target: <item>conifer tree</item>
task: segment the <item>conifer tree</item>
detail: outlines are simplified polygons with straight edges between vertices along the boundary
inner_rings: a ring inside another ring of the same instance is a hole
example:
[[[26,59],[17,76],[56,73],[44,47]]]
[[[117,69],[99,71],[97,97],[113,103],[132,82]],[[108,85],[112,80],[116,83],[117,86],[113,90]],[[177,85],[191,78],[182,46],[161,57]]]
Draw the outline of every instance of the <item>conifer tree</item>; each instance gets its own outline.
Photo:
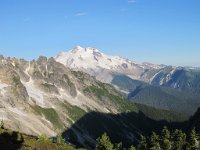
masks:
[[[136,149],[133,145],[128,149],[131,150],[136,150]]]
[[[160,150],[159,137],[155,132],[153,132],[150,139],[150,150]]]
[[[189,137],[189,146],[191,150],[198,150],[199,146],[199,140],[198,142],[199,138],[199,137],[197,133],[196,132],[195,128],[193,129],[192,130]]]
[[[147,141],[145,136],[141,135],[140,144],[139,142],[138,149],[141,150],[146,150],[147,148]]]
[[[172,144],[170,132],[167,128],[168,127],[164,127],[162,131],[160,145],[163,150],[171,150],[172,148]]]
[[[105,132],[102,136],[97,139],[97,144],[95,149],[98,150],[113,150],[113,146],[114,147],[112,143],[110,142],[110,138],[108,137],[106,133]]]
[[[176,129],[173,133],[172,135],[173,145],[173,150],[182,150],[186,145],[186,134],[184,133],[180,130]]]
[[[118,150],[123,150],[122,143],[122,142],[115,144],[115,148],[113,149]]]

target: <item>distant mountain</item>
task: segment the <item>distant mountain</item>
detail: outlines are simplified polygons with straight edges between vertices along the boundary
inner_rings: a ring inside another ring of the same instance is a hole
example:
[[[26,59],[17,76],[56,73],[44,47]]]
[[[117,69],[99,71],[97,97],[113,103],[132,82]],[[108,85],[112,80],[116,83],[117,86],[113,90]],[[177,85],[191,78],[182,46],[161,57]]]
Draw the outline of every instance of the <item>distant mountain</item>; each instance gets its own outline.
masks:
[[[131,101],[163,109],[184,112],[191,114],[195,112],[200,105],[200,71],[198,68],[190,67],[177,67],[162,65],[157,65],[149,63],[144,63],[140,64],[130,60],[122,58],[118,56],[109,56],[105,54],[94,48],[83,48],[78,46],[73,49],[67,52],[62,52],[57,56],[54,59],[59,62],[72,69],[82,71],[88,73],[92,76],[101,81],[107,83],[114,85],[117,90],[121,92],[131,100]]]
[[[200,70],[198,69],[179,67],[175,68],[169,67],[165,67],[159,71],[151,81],[151,84],[154,85],[160,85],[166,87],[170,87],[176,89],[177,89],[180,91],[191,91],[197,94],[199,94],[200,92]]]
[[[115,75],[113,79],[112,84],[117,85],[115,86],[120,87],[119,91],[128,91],[127,96],[129,100],[135,103],[144,104],[153,107],[162,109],[175,111],[179,112],[183,112],[191,115],[195,112],[200,105],[200,95],[191,91],[192,90],[178,90],[173,88],[155,85],[151,85],[146,83],[142,81],[134,80],[127,76],[123,75]]]
[[[62,52],[55,57],[56,61],[61,63],[68,67],[73,69],[77,69],[88,73],[93,76],[102,81],[109,83],[111,82],[114,74],[124,74],[128,75],[132,78],[137,79],[141,79],[142,74],[147,70],[150,69],[160,69],[164,67],[163,65],[156,65],[148,63],[140,64],[118,56],[109,56],[105,54],[94,48],[88,47],[89,48],[85,48],[78,46],[73,49],[67,52]]]
[[[157,65],[149,63],[142,63],[142,64],[117,56],[109,56],[105,54],[94,48],[89,47],[85,48],[78,46],[73,49],[67,52],[62,52],[55,57],[54,57],[56,61],[61,63],[70,68],[86,72],[95,77],[99,80],[107,83],[111,83],[115,75],[124,75],[128,76],[132,79],[142,81],[154,85],[168,87],[181,90],[189,90],[199,94],[200,90],[200,69],[193,67],[177,67],[162,65]]]

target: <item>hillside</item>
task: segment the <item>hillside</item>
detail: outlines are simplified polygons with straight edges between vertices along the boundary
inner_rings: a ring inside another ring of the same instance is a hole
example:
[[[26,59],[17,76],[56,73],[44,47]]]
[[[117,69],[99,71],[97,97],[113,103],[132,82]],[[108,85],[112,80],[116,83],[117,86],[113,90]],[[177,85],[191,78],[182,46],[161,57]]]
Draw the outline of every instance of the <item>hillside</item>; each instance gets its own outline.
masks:
[[[187,131],[188,131],[194,128],[196,129],[197,133],[199,133],[200,135],[200,107],[195,113],[194,115],[190,117],[189,122],[188,120]]]
[[[155,85],[151,85],[141,81],[131,79],[130,77],[123,75],[115,75],[112,81],[112,84],[117,85],[115,86],[120,87],[119,90],[120,92],[126,91],[125,95],[131,102],[147,105],[156,108],[173,111],[180,112],[182,112],[186,114],[191,115],[195,112],[200,105],[200,95],[193,92],[189,90],[180,90],[168,87],[161,86]]]
[[[125,101],[123,97],[115,91],[113,87],[109,85],[103,84],[90,77],[88,74],[72,71],[61,64],[56,62],[52,58],[48,59],[45,57],[40,57],[37,61],[34,60],[30,62],[13,58],[1,58],[0,65],[0,84],[1,89],[0,93],[1,107],[1,116],[5,122],[9,127],[15,129],[17,125],[20,130],[24,131],[28,128],[30,134],[37,134],[43,132],[53,135],[55,131],[59,131],[66,127],[68,127],[82,115],[90,111],[94,111],[116,113],[127,111],[138,111],[134,105],[129,105],[129,102]],[[29,122],[34,122],[34,124],[30,124]],[[19,120],[22,124],[17,123]]]
[[[156,121],[146,116],[144,113],[140,112],[136,113],[134,112],[115,114],[108,113],[110,114],[108,114],[96,112],[90,112],[85,115],[81,118],[69,129],[63,132],[63,136],[68,138],[69,142],[79,146],[82,147],[92,148],[93,149],[96,144],[96,139],[100,136],[105,132],[111,137],[113,143],[117,143],[121,142],[127,147],[134,143],[137,144],[140,139],[141,134],[146,135],[150,135],[152,131],[155,131],[160,132],[164,126],[168,126],[170,129],[183,128],[185,124],[182,122],[168,122],[162,119],[158,121],[159,120]],[[79,139],[85,139],[81,141]]]
[[[156,121],[165,120],[169,122],[183,122],[187,120],[188,120],[189,116],[188,114],[176,112],[177,111],[172,111],[160,109],[156,109],[156,108],[141,104],[139,104],[135,103],[135,104],[139,110],[143,113],[144,113],[145,116],[147,116],[152,119]]]
[[[152,121],[159,118],[160,121],[170,119],[171,122],[176,121],[182,121],[176,114],[170,118],[168,114],[164,112],[155,117],[141,109],[131,102],[126,99],[112,86],[98,81],[89,75],[79,71],[74,71],[57,62],[52,58],[40,57],[38,60],[28,61],[21,59],[1,57],[0,66],[0,90],[1,112],[0,116],[4,122],[6,128],[17,130],[27,134],[38,136],[38,135],[45,134],[49,137],[55,136],[57,134],[71,129],[75,132],[76,142],[86,147],[88,143],[83,141],[88,141],[94,144],[94,141],[98,132],[94,133],[89,133],[84,129],[85,125],[78,126],[78,131],[73,129],[82,120],[93,114],[91,118],[97,121],[98,120],[103,123],[101,120],[114,120],[107,124],[108,127],[104,126],[98,127],[100,131],[106,130],[113,127],[117,130],[120,130],[125,127],[126,128],[118,133],[127,140],[133,139],[137,141],[140,133],[150,132],[150,130],[157,127],[157,121]],[[149,123],[149,120],[151,123],[151,128],[141,128],[141,125]],[[91,128],[95,128],[95,124],[91,123]],[[129,115],[127,117],[126,113],[132,115],[131,121]],[[164,121],[163,125],[168,122]],[[116,140],[120,140],[119,136]],[[129,124],[126,123],[129,119]],[[68,139],[67,136],[64,138]],[[125,117],[120,118],[125,115]]]
[[[40,139],[37,137],[20,133],[21,132],[11,131],[13,130],[3,129],[1,127],[0,132],[0,146],[2,150],[2,148],[5,150],[34,150],[55,150],[74,150],[76,149],[71,146],[66,144],[61,144],[54,142],[53,142],[49,139]]]

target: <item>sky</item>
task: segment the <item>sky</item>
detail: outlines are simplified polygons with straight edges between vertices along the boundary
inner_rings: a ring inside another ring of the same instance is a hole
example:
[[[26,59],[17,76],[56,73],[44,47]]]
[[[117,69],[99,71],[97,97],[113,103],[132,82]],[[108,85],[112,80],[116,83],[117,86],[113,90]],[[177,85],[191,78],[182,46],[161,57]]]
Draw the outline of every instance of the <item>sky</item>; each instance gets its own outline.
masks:
[[[200,0],[0,0],[0,54],[7,56],[27,59],[28,60],[37,59],[39,55],[44,55],[50,57],[57,55],[60,51],[67,51],[78,45],[85,47],[94,47],[107,54],[112,55],[118,55],[139,62],[149,62],[159,64],[163,64],[181,66],[200,66]]]

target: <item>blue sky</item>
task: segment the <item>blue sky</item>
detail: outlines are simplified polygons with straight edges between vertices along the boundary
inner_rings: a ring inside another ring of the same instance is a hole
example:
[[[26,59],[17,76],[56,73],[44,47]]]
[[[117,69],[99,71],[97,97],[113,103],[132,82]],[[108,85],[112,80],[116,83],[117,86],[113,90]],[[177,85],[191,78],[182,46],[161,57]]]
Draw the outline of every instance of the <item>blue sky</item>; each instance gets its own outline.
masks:
[[[95,47],[105,53],[113,55],[118,55],[141,62],[149,62],[161,64],[200,66],[200,0],[0,0],[0,53],[6,56],[29,59],[28,60],[36,58],[40,55],[45,55],[49,57],[54,56],[61,51],[66,51],[78,45],[85,47]]]

